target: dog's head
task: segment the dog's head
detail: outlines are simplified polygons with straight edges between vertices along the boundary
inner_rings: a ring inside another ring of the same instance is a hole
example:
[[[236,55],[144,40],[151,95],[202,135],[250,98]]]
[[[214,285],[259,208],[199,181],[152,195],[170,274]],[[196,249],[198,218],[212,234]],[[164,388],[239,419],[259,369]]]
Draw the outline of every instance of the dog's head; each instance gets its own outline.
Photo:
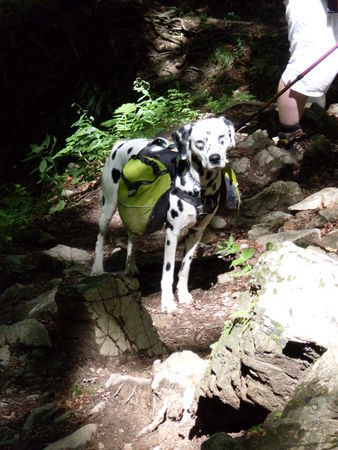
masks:
[[[203,168],[209,170],[217,169],[225,167],[226,163],[226,153],[228,149],[235,146],[235,132],[233,124],[224,117],[220,117],[201,120],[193,124],[186,125],[175,132],[172,136],[179,152],[182,160],[188,159],[192,161],[194,156],[199,160]]]

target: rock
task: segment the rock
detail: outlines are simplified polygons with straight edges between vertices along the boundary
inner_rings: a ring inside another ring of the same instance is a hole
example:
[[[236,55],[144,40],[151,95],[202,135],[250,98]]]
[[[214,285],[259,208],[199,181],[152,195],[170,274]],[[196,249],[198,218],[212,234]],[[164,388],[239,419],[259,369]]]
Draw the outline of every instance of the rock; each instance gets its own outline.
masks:
[[[202,444],[201,450],[246,450],[297,449],[330,449],[337,448],[338,440],[337,436],[338,422],[337,418],[338,380],[338,347],[333,347],[325,352],[312,367],[306,370],[294,393],[282,412],[271,412],[262,426],[256,431],[248,431],[246,436],[234,439],[226,433],[220,432],[213,435]]]
[[[232,161],[231,165],[236,174],[237,175],[242,174],[240,175],[248,173],[250,167],[250,161],[248,158],[244,157],[242,158],[235,160]]]
[[[255,239],[260,244],[264,246],[268,243],[279,243],[287,241],[294,242],[302,246],[306,246],[310,244],[319,243],[321,240],[321,234],[319,229],[307,229],[303,230],[298,230],[288,231],[276,233],[261,235]],[[252,234],[249,236],[253,238]]]
[[[61,283],[56,296],[56,300],[62,331],[71,351],[77,354],[83,352],[87,355],[91,352],[98,353],[102,355],[113,356],[120,355],[126,352],[139,352],[149,356],[158,356],[163,354],[165,348],[152,324],[151,317],[140,302],[141,295],[138,289],[138,281],[123,274],[109,274],[96,277],[88,277],[77,283]]]
[[[41,256],[40,265],[43,265],[49,267],[54,270],[62,270],[72,268],[77,269],[87,275],[90,273],[91,263],[91,256],[87,251],[59,244],[56,246],[48,250],[42,252]]]
[[[259,219],[259,223],[252,226],[252,227],[248,232],[248,236],[252,239],[256,239],[260,236],[268,234],[271,228],[277,225],[281,225],[291,217],[291,214],[288,214],[282,211],[274,211],[263,216]]]
[[[0,297],[0,301],[9,301],[16,300],[29,299],[33,298],[35,294],[35,290],[32,287],[24,285],[20,283],[16,283],[6,289],[1,295]]]
[[[208,363],[193,352],[186,350],[185,351],[173,353],[165,361],[156,360],[153,365],[153,374],[152,389],[162,400],[170,395],[167,413],[167,417],[178,420],[186,417],[193,402],[195,395],[195,390],[205,372]]]
[[[209,224],[210,227],[215,230],[220,230],[225,229],[227,225],[226,221],[223,217],[215,215],[211,220]]]
[[[87,448],[92,443],[96,436],[98,428],[98,426],[95,422],[91,424],[88,424],[82,427],[71,434],[51,444],[44,448],[44,450],[53,450],[76,449]]]
[[[234,439],[228,434],[224,432],[219,432],[212,435],[207,441],[203,442],[201,446],[201,450],[228,450],[233,449],[242,450],[242,447],[240,447],[240,443],[244,439]]]
[[[55,314],[56,310],[55,296],[57,291],[57,285],[56,287],[47,292],[40,295],[34,299],[23,304],[18,307],[14,309],[14,319],[18,320],[26,318],[33,318],[38,319],[46,313]]]
[[[338,132],[337,121],[336,117],[332,114],[328,114],[324,109],[317,104],[313,103],[310,108],[306,108],[303,115],[302,120],[302,126],[307,130],[311,130],[311,135],[321,134],[333,141],[337,141],[338,137]]]
[[[30,283],[33,275],[37,273],[39,260],[35,255],[30,254],[24,255],[10,255],[0,254],[0,292],[2,292],[10,286],[16,283]]]
[[[270,427],[265,427],[265,435],[256,442],[257,448],[269,450],[273,448],[293,448],[297,442],[297,448],[302,449],[314,448],[315,449],[336,448],[338,443],[337,431],[338,427],[337,413],[338,387],[338,346],[327,350],[312,367],[307,370],[289,402],[286,405],[280,419],[273,422]]]
[[[101,412],[105,409],[106,405],[106,403],[105,401],[101,401],[93,407],[90,411],[90,413],[91,415],[96,414]]]
[[[46,346],[51,347],[51,342],[47,331],[45,327],[35,319],[26,319],[11,325],[0,325],[0,346],[7,344],[11,345],[18,344],[29,346],[37,347],[42,346]]]
[[[328,251],[335,251],[335,253],[338,249],[338,230],[334,230],[326,235],[321,241],[320,244],[321,247]]]
[[[240,310],[214,347],[210,363],[199,389],[199,404],[203,398],[213,398],[234,409],[230,416],[243,413],[248,405],[255,405],[267,412],[282,409],[294,391],[303,373],[326,349],[338,344],[338,338],[336,318],[338,314],[338,263],[329,257],[299,248],[288,242],[279,246],[277,250],[269,251],[261,256],[253,270],[251,279],[252,289],[257,291],[257,297],[253,300],[252,294],[247,293],[242,296]]]
[[[0,347],[0,359],[1,361],[6,363],[10,361],[11,355],[10,350],[8,345],[3,345],[5,346]]]
[[[293,342],[313,342],[316,346],[327,348],[338,343],[338,329],[335,319],[338,315],[338,302],[334,299],[338,298],[338,263],[329,257],[296,247],[293,243],[286,242],[275,251],[266,252],[259,260],[252,273],[251,283],[256,286],[261,286],[256,312],[261,311],[264,315],[265,323],[279,323],[283,330],[280,336]]]
[[[321,190],[311,195],[305,199],[293,205],[289,206],[288,210],[292,211],[313,210],[318,209],[332,205],[338,204],[338,188],[329,187]]]
[[[323,218],[328,222],[333,223],[337,221],[338,221],[338,206],[334,206],[336,207],[329,208],[325,208],[319,211],[319,215]]]
[[[237,227],[249,226],[260,221],[260,218],[273,211],[277,210],[287,212],[289,206],[294,204],[305,198],[300,187],[297,183],[291,181],[287,182],[282,181],[278,181],[273,183],[262,191],[250,198],[244,199],[241,204],[239,212],[235,220],[234,226]]]

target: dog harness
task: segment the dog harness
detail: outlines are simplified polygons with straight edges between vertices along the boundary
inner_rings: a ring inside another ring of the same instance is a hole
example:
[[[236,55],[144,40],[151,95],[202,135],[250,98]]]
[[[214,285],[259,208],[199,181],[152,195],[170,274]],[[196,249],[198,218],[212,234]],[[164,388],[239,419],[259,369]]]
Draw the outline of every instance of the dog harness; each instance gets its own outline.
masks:
[[[152,141],[139,153],[131,157],[121,172],[118,194],[118,208],[121,219],[126,229],[133,234],[140,235],[153,232],[161,229],[166,219],[170,193],[194,206],[198,218],[214,212],[218,204],[226,202],[228,209],[238,208],[239,202],[239,194],[235,174],[229,166],[223,171],[222,184],[220,190],[209,196],[202,195],[201,186],[198,181],[193,179],[194,193],[190,194],[172,185],[173,181],[177,175],[180,164],[184,162],[179,158],[179,154],[174,144],[169,143],[166,139],[159,137]]]

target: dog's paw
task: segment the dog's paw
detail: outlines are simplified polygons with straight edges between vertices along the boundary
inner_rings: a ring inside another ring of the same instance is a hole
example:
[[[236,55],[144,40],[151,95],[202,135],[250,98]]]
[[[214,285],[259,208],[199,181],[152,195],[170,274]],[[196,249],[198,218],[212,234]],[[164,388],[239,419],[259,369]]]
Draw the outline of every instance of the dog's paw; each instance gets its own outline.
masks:
[[[161,310],[163,313],[167,313],[169,314],[173,312],[177,309],[177,306],[174,300],[173,296],[170,297],[172,298],[163,298],[162,296],[161,305]]]
[[[184,291],[178,292],[178,300],[180,304],[191,304],[193,301],[193,296],[186,290]]]
[[[98,276],[104,274],[104,272],[103,268],[99,268],[93,267],[91,271],[90,277],[91,276]]]

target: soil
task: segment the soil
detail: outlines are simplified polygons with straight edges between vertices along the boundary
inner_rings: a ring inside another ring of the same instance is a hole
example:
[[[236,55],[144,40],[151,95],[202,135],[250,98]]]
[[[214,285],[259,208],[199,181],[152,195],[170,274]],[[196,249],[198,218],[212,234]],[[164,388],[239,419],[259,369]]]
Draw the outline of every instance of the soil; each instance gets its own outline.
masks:
[[[114,358],[93,357],[65,354],[56,314],[47,314],[41,321],[49,331],[53,345],[51,349],[38,349],[28,353],[26,348],[11,349],[12,356],[8,367],[0,367],[0,377],[1,395],[5,403],[0,420],[1,438],[10,441],[15,435],[20,436],[19,441],[0,448],[17,449],[39,449],[79,428],[84,424],[95,422],[99,424],[96,443],[102,443],[105,449],[153,449],[199,449],[203,441],[207,438],[208,430],[199,431],[194,419],[182,424],[178,421],[167,419],[154,430],[138,438],[138,433],[152,422],[160,402],[151,391],[150,384],[139,384],[129,380],[107,388],[105,384],[111,373],[150,378],[153,360],[136,355],[126,355]],[[248,277],[234,277],[226,284],[218,283],[218,275],[229,271],[230,260],[225,261],[214,254],[217,244],[229,237],[229,231],[215,231],[208,229],[204,236],[201,246],[193,262],[190,277],[190,289],[194,298],[193,305],[180,305],[173,315],[162,314],[160,310],[160,286],[163,252],[164,231],[140,238],[138,244],[137,260],[140,271],[139,281],[143,304],[150,314],[161,339],[168,349],[168,353],[189,349],[204,357],[210,355],[210,345],[217,341],[223,329],[225,321],[236,307],[240,294],[248,288]],[[47,216],[35,225],[36,233],[42,230],[51,234],[57,243],[84,249],[93,254],[99,214],[99,188],[95,187],[84,193],[79,193],[82,198],[78,205],[53,216]],[[126,249],[127,235],[118,216],[114,215],[105,252],[105,267],[107,271],[123,271]],[[38,420],[29,432],[23,433],[22,428],[29,413],[32,409],[47,402],[55,402],[59,409],[58,415],[67,411],[71,413],[70,418],[59,427],[47,416]],[[45,291],[50,287],[52,279],[61,276],[45,268],[28,283],[36,295]],[[4,302],[0,303],[1,322],[8,324],[15,321],[14,311],[28,300],[24,298],[10,305]],[[23,254],[41,249],[32,238],[34,232],[29,234],[11,250],[15,254]],[[252,245],[255,249],[255,260],[262,251],[256,244],[245,239],[244,234],[234,233],[235,241],[243,246]],[[104,411],[95,414],[91,413],[91,408],[104,401]],[[70,272],[69,277],[80,278],[80,274]],[[177,261],[181,257],[182,249],[181,245],[178,250]]]

